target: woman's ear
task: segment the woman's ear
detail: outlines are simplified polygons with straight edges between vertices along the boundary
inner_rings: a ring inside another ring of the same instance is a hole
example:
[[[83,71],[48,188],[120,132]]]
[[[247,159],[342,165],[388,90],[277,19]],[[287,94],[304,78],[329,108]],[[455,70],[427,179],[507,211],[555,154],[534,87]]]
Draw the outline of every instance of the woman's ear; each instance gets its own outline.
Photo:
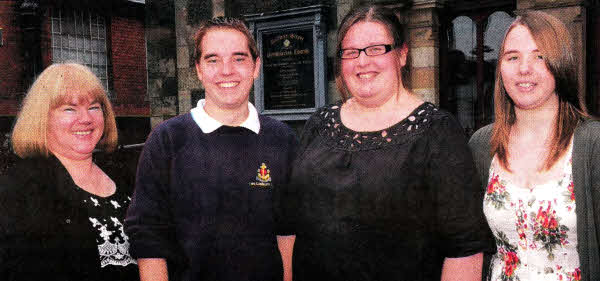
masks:
[[[408,47],[406,43],[403,43],[401,47],[399,49],[399,56],[400,66],[403,67],[406,65],[408,53]]]

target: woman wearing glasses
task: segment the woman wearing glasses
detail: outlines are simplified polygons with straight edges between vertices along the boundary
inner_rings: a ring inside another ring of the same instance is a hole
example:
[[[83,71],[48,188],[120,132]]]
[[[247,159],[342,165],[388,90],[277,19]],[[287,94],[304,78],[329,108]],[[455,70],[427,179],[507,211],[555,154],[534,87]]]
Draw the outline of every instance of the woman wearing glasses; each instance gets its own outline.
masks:
[[[408,45],[403,34],[403,27],[391,9],[378,6],[364,6],[351,11],[343,20],[338,31],[338,55],[336,65],[336,81],[344,101],[320,109],[306,123],[289,185],[277,199],[281,225],[288,233],[296,235],[292,253],[283,249],[284,262],[293,261],[294,280],[461,280],[481,280],[482,251],[495,250],[492,237],[483,215],[481,201],[483,196],[464,134],[456,120],[430,103],[424,102],[406,88],[403,75],[407,59]]]

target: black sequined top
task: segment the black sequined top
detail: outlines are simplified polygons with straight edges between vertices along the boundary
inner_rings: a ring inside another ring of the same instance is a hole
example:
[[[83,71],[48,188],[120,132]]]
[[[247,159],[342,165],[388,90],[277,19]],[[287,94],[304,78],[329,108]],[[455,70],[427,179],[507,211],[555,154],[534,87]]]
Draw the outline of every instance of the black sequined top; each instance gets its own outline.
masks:
[[[309,120],[305,127],[291,177],[291,184],[278,196],[277,211],[281,227],[296,235],[293,260],[294,280],[440,280],[442,264],[445,257],[461,257],[495,249],[492,237],[482,212],[482,192],[465,136],[457,121],[447,113],[428,103],[418,106],[407,118],[384,130],[369,132],[357,132],[345,127],[340,118],[341,103],[319,109]]]

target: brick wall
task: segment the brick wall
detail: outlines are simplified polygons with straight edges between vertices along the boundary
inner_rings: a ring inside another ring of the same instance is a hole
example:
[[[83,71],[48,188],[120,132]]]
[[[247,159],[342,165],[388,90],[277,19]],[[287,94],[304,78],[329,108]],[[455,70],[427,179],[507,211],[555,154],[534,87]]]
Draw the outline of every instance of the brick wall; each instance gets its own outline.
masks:
[[[102,13],[107,15],[107,45],[112,65],[110,71],[113,77],[111,90],[115,97],[113,101],[116,115],[120,138],[120,144],[142,143],[150,130],[149,120],[150,110],[147,96],[147,77],[144,14],[144,5],[120,5],[118,10],[109,9],[105,11],[99,8]],[[2,29],[4,45],[0,47],[0,174],[11,162],[7,155],[12,155],[7,149],[5,138],[10,131],[19,108],[22,98],[28,89],[34,72],[38,73],[52,63],[51,26],[50,18],[52,6],[52,1],[38,7],[39,17],[39,29],[34,32],[39,36],[40,66],[32,68],[30,63],[25,59],[24,48],[25,37],[22,28],[23,24],[19,9],[20,1],[14,0],[0,0],[0,25]]]
[[[120,116],[150,116],[150,109],[148,100],[146,97],[147,88],[146,48],[143,18],[115,15],[110,18],[110,53],[112,54],[113,88],[113,94],[116,98],[114,104],[116,114]]]
[[[27,89],[23,82],[24,76],[24,65],[21,52],[22,42],[20,26],[17,8],[20,1],[12,1],[0,1],[0,28],[2,28],[3,45],[0,48],[0,116],[13,115],[17,113],[19,105],[18,97],[24,94]]]
[[[43,71],[47,67],[52,64],[53,57],[52,56],[52,36],[51,31],[52,33],[51,10],[45,8],[41,14],[40,25],[40,40],[41,58],[42,68],[39,72]]]

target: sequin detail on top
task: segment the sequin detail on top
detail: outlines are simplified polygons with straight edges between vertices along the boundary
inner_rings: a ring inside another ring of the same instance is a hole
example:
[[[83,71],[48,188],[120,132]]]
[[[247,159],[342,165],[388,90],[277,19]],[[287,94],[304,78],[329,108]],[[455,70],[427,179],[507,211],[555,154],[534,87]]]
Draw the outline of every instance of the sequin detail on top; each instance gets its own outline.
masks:
[[[126,266],[130,264],[138,264],[131,256],[129,252],[129,237],[125,234],[122,222],[117,215],[125,212],[121,209],[129,205],[131,198],[129,197],[119,199],[112,196],[107,198],[103,198],[90,195],[89,199],[82,202],[91,210],[89,220],[92,226],[97,232],[97,240],[100,259],[100,266],[105,267],[109,265],[118,266]]]
[[[340,113],[342,102],[322,108],[318,114],[322,119],[324,125],[319,133],[331,142],[335,147],[347,150],[360,150],[375,149],[383,146],[399,144],[407,141],[406,136],[412,134],[418,134],[424,130],[429,124],[430,116],[439,110],[431,103],[426,102],[420,105],[414,110],[404,119],[397,123],[383,130],[366,132],[358,132],[350,129],[343,125],[341,120]]]

